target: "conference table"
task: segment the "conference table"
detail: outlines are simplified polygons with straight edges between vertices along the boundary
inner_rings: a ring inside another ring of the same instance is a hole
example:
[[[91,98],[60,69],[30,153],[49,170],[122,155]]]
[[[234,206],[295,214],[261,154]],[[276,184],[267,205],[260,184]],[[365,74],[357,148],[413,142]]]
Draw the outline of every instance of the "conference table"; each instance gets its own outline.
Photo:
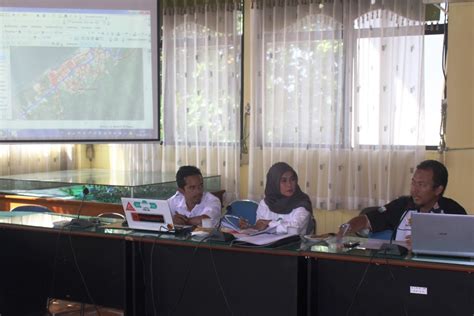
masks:
[[[121,309],[127,315],[376,315],[404,315],[419,314],[442,315],[474,315],[474,263],[472,259],[427,257],[419,258],[410,255],[405,258],[385,256],[368,249],[342,249],[327,242],[304,241],[275,247],[238,246],[234,243],[214,241],[197,236],[178,236],[161,233],[133,231],[122,227],[115,219],[92,219],[95,225],[85,228],[71,228],[60,224],[71,217],[51,213],[33,214],[14,212],[0,212],[0,240],[2,249],[0,295],[0,315],[32,315],[45,307],[48,298],[66,299]]]

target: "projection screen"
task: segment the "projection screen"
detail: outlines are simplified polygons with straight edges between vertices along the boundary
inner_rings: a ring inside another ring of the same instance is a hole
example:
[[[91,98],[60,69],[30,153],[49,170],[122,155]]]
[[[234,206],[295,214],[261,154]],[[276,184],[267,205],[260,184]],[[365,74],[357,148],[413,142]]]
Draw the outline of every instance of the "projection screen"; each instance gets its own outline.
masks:
[[[158,0],[9,0],[0,0],[0,143],[29,142],[104,142],[159,141],[159,42]]]

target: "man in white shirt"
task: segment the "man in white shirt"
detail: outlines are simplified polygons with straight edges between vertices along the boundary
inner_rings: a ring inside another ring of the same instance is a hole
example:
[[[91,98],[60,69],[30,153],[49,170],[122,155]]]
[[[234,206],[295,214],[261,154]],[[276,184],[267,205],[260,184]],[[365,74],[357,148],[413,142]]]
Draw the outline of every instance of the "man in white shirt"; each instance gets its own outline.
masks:
[[[221,201],[211,193],[203,191],[203,178],[200,170],[194,166],[181,166],[176,175],[176,179],[178,190],[175,195],[168,199],[168,203],[170,207],[174,224],[181,225],[202,225],[202,218],[210,218],[213,223],[217,223],[221,215]]]

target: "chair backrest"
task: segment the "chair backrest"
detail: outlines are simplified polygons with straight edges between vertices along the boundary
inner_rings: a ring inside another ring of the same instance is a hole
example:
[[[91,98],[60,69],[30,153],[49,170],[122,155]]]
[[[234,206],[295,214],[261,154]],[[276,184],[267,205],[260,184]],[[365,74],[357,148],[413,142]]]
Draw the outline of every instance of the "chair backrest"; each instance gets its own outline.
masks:
[[[125,218],[126,217],[122,214],[115,212],[105,212],[97,215],[98,218],[109,218],[122,219],[124,220]]]
[[[52,212],[51,210],[44,206],[40,205],[22,205],[14,208],[10,211],[20,212],[18,211],[25,212]]]
[[[250,200],[235,200],[228,205],[227,210],[227,214],[238,216],[243,218],[247,220],[251,225],[255,224],[256,220],[256,212],[258,207],[258,203],[254,201]]]
[[[393,232],[392,230],[385,230],[377,232],[371,232],[367,230],[368,231],[361,231],[356,234],[362,237],[367,237],[373,239],[379,239],[390,240]],[[360,215],[366,214],[370,212],[373,212],[378,211],[379,206],[371,206],[373,207],[368,207],[361,210]]]
[[[227,190],[220,190],[218,191],[209,192],[212,194],[218,198],[219,198],[219,199],[221,203],[221,210],[224,204],[223,203],[224,195],[226,191]]]

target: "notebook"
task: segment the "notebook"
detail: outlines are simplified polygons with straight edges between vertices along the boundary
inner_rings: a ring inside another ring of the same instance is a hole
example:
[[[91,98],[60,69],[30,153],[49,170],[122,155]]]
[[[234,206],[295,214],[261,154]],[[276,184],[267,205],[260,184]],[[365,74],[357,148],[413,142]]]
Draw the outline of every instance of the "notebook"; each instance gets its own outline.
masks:
[[[412,213],[412,252],[416,254],[425,255],[436,255],[462,257],[474,257],[474,215],[435,214],[433,213]]]
[[[181,233],[184,229],[191,228],[191,226],[175,225],[173,224],[172,215],[167,200],[160,200],[137,198],[121,198],[123,208],[129,228],[140,230],[148,230],[162,232]]]

